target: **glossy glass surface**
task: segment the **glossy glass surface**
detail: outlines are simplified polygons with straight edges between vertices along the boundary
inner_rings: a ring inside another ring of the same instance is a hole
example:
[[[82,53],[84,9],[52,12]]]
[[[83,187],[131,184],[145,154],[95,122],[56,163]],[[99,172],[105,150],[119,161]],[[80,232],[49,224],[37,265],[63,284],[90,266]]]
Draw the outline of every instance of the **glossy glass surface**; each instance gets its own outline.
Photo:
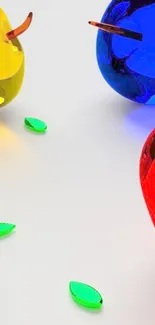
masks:
[[[8,235],[15,230],[16,226],[14,224],[4,223],[0,223],[0,237],[7,236]]]
[[[47,128],[47,127],[46,123],[38,119],[29,117],[26,117],[24,120],[25,127],[30,130],[38,133],[42,133],[46,132]]]
[[[94,288],[86,284],[78,282],[72,281],[69,284],[69,288],[71,295],[74,300],[74,301],[83,306],[88,308],[99,309],[100,309],[103,303],[103,300],[101,294]]]
[[[155,104],[155,40],[154,36],[155,24],[155,1],[147,0],[133,0],[127,1],[117,0],[113,0],[108,7],[101,20],[104,23],[111,24],[137,32],[142,33],[143,37],[141,41],[108,33],[98,29],[97,42],[97,59],[100,70],[104,78],[114,90],[123,96],[129,99],[140,103]]]

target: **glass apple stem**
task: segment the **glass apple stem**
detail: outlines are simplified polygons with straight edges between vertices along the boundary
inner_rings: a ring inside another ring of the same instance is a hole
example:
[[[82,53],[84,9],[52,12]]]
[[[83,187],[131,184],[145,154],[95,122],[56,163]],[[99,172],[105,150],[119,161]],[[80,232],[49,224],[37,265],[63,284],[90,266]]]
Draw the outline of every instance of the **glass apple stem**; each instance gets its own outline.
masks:
[[[106,32],[114,34],[118,34],[118,35],[133,39],[140,41],[142,41],[142,34],[137,32],[133,31],[118,27],[119,26],[115,26],[110,24],[94,22],[95,21],[89,21],[89,24],[93,26],[97,27],[102,30]]]
[[[18,27],[15,29],[7,33],[6,35],[9,40],[11,40],[17,37],[28,29],[32,21],[33,15],[33,14],[34,13],[30,12],[23,24]]]

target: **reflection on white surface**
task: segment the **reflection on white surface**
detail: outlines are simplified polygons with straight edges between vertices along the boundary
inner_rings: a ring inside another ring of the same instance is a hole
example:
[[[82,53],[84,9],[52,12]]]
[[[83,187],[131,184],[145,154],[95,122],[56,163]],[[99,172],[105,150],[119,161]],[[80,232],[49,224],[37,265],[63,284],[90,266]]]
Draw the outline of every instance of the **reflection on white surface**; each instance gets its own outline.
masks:
[[[21,149],[23,148],[21,138],[14,133],[7,125],[2,122],[0,122],[0,147],[7,148],[7,149],[16,150],[20,148]]]
[[[155,232],[143,200],[139,182],[138,161],[145,136],[154,127],[154,111],[149,108],[131,106],[111,89],[102,78],[97,66],[95,53],[96,31],[90,28],[87,23],[90,18],[100,19],[109,1],[71,1],[45,0],[43,4],[36,0],[18,1],[2,0],[1,4],[15,26],[30,9],[34,12],[34,21],[30,30],[21,39],[26,55],[26,74],[22,91],[14,102],[14,107],[8,106],[0,114],[1,125],[0,150],[0,218],[7,222],[14,222],[17,226],[16,234],[7,240],[0,243],[0,288],[1,324],[6,325],[49,324],[88,325],[154,325],[155,269]],[[72,279],[89,283],[100,290],[106,300],[103,312],[96,314],[85,312],[71,303],[68,293],[68,282]],[[24,116],[38,117],[47,123],[49,132],[44,136],[38,136],[26,131],[23,126]],[[80,23],[72,25],[75,21],[75,13]],[[64,22],[63,26],[58,21]]]
[[[134,132],[134,137],[139,137],[144,141],[151,132],[155,127],[155,106],[151,105],[152,106],[146,105],[139,105],[135,106],[133,103],[133,109],[129,110],[129,111],[124,120],[125,120],[126,127],[128,128],[132,136],[132,129]]]

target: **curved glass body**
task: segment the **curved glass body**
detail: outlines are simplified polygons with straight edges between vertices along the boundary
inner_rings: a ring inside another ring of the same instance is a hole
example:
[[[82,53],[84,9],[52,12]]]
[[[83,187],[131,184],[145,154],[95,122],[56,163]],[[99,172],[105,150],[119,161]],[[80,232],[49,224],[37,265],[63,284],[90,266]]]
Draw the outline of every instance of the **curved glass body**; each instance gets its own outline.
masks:
[[[140,182],[144,199],[150,215],[154,226],[155,228],[155,176],[155,128],[148,137],[143,146],[140,159],[139,168],[139,172]]]
[[[155,104],[155,39],[154,35],[155,27],[155,0],[133,0],[127,1],[117,0],[113,0],[108,7],[102,18],[101,22],[114,25],[123,28],[143,34],[142,41],[120,36],[105,32],[99,29],[98,31],[96,48],[97,54],[97,59],[100,70],[104,78],[113,89],[121,95],[129,99],[140,103],[151,104]]]
[[[32,21],[33,14],[34,13],[30,12],[23,24],[14,29],[13,30],[11,26],[7,16],[1,7],[0,10],[0,108],[4,106],[10,102],[16,97],[20,90],[23,82],[24,74],[24,68],[25,64],[24,53],[23,49],[17,37],[28,29]]]

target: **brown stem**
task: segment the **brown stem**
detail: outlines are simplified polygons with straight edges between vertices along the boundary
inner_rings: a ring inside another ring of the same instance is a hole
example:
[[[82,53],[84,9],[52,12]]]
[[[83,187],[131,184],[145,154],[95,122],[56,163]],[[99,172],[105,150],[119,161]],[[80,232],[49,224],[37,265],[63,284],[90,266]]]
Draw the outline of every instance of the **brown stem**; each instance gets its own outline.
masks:
[[[102,30],[109,33],[117,34],[121,36],[128,37],[126,38],[130,38],[140,41],[142,41],[142,34],[137,32],[133,31],[118,27],[119,26],[116,26],[104,23],[100,23],[92,21],[89,21],[89,24],[93,26],[97,27]]]
[[[17,37],[28,29],[32,21],[33,14],[34,13],[30,12],[23,24],[18,27],[15,29],[7,33],[6,35],[9,40],[11,40]]]

